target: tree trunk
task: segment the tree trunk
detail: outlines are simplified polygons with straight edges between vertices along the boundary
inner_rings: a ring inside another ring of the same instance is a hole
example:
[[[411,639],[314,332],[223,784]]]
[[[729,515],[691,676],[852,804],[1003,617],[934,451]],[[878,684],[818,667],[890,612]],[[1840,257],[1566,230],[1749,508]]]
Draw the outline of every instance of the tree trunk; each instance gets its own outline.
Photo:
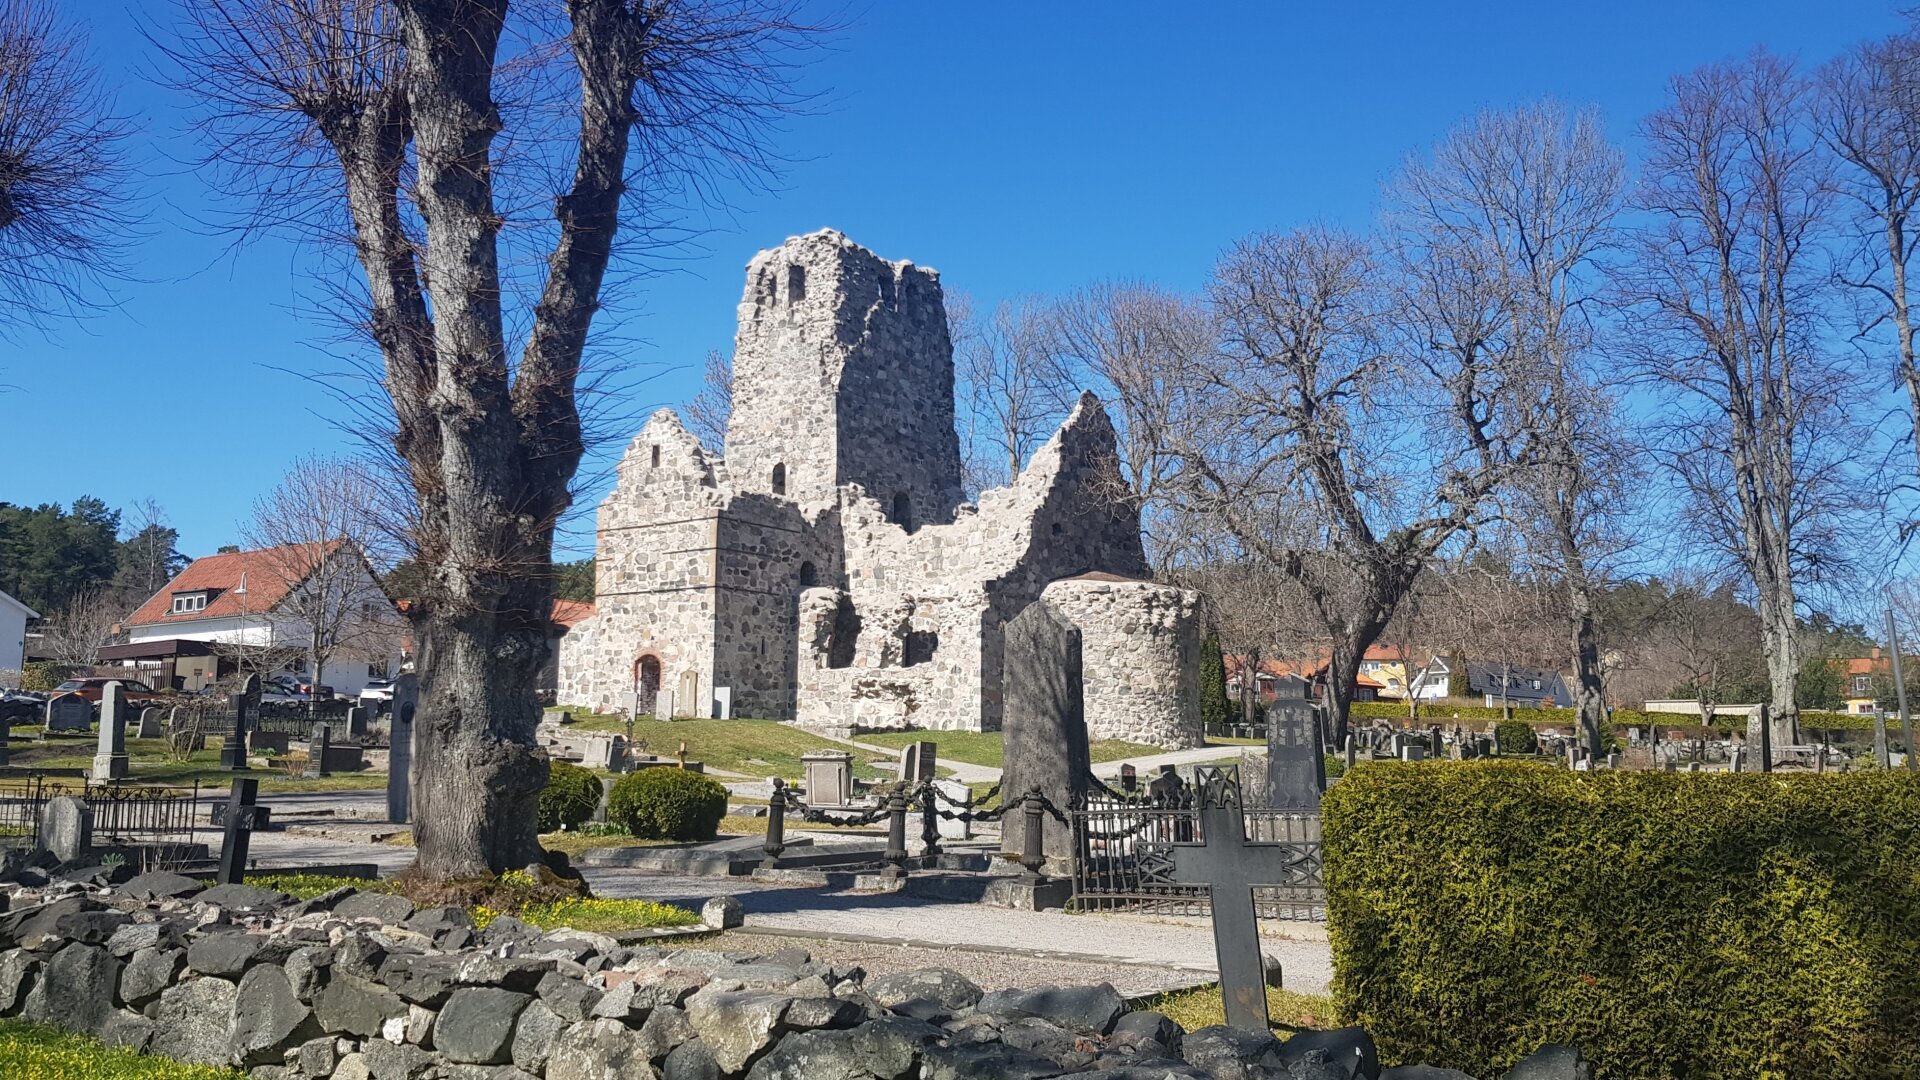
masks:
[[[1575,677],[1574,702],[1579,722],[1588,744],[1589,752],[1596,760],[1602,756],[1603,740],[1602,732],[1608,722],[1592,594],[1583,581],[1570,579],[1568,592],[1572,619],[1572,648]]]

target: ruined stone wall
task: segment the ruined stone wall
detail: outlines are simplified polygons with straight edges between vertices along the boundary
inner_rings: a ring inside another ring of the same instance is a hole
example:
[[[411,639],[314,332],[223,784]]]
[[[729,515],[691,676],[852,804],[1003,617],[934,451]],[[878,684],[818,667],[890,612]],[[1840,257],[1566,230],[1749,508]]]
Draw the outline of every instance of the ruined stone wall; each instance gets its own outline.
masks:
[[[1117,739],[1179,750],[1202,745],[1198,677],[1199,630],[1196,595],[1176,587],[1104,574],[1093,574],[1056,581],[1043,590],[1043,598],[1081,630],[1085,714],[1090,739]]]
[[[790,503],[761,495],[736,496],[719,518],[717,533],[714,660],[706,687],[731,686],[734,716],[784,720],[793,718],[797,647],[795,613],[803,565],[832,565],[802,514]]]
[[[832,230],[822,230],[760,253],[749,265],[734,354],[734,401],[727,437],[727,457],[740,492],[776,493],[776,469],[786,496],[809,508],[834,505],[840,484],[858,483],[890,504],[895,492],[908,495],[914,524],[949,521],[962,493],[951,353],[938,275],[929,269],[884,260]]]

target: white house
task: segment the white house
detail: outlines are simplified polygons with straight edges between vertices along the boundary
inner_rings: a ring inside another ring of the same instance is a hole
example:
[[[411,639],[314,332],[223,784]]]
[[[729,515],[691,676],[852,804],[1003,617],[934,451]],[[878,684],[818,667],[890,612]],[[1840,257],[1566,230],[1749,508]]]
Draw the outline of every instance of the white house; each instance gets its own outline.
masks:
[[[0,592],[0,671],[18,671],[24,666],[26,627],[30,620],[39,618],[39,614],[18,600],[4,592]]]
[[[1521,667],[1497,662],[1468,660],[1466,664],[1469,695],[1482,697],[1485,705],[1496,706],[1504,702],[1521,707],[1570,707],[1573,701],[1561,675],[1554,671]],[[1447,698],[1451,672],[1446,658],[1437,656],[1412,679],[1411,692],[1417,700],[1428,701]]]
[[[197,691],[233,669],[235,656],[245,648],[272,656],[289,671],[310,673],[311,627],[317,622],[330,636],[334,648],[318,678],[338,694],[354,696],[372,680],[398,670],[401,637],[399,616],[361,552],[351,543],[336,541],[327,544],[293,545],[198,558],[127,619],[128,643],[100,650],[100,661],[139,668],[152,685]]]

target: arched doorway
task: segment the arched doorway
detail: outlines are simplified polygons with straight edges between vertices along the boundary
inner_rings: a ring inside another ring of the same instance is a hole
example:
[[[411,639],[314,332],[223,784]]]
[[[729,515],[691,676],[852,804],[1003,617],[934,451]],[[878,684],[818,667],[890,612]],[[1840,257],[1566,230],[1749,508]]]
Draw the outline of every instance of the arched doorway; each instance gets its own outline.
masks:
[[[662,679],[662,668],[658,657],[647,655],[639,658],[634,665],[634,692],[636,696],[636,714],[651,716],[654,711]]]

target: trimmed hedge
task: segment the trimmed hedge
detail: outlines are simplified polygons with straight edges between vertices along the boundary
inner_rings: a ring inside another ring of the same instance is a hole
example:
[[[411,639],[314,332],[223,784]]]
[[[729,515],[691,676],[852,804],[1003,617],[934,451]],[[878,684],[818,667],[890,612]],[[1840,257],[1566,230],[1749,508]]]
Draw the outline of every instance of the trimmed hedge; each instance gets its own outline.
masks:
[[[608,819],[625,827],[634,837],[683,841],[713,840],[727,808],[727,790],[720,783],[699,773],[672,768],[648,768],[618,780],[608,797]]]
[[[1536,753],[1539,748],[1537,735],[1532,725],[1520,720],[1503,720],[1497,724],[1495,738],[1500,754],[1522,755]]]
[[[1497,1075],[1545,1042],[1579,1046],[1603,1078],[1920,1077],[1920,781],[1901,771],[1799,776],[1625,772],[1577,773],[1533,763],[1476,762],[1411,765],[1383,762],[1357,767],[1326,794],[1323,823],[1335,1000],[1344,1020],[1372,1032],[1384,1059],[1420,1060],[1478,1075]]]
[[[1701,719],[1697,714],[1652,712],[1637,709],[1615,708],[1610,715],[1614,727],[1699,727]],[[1872,728],[1871,715],[1802,709],[1800,724],[1803,729],[1861,730]],[[1420,714],[1421,724],[1451,720],[1456,712],[1461,720],[1500,720],[1504,714],[1499,706],[1423,705]],[[1515,706],[1513,710],[1516,721],[1538,726],[1570,727],[1578,724],[1577,712],[1569,708],[1545,707],[1538,708]],[[1350,714],[1352,720],[1376,720],[1403,721],[1407,719],[1407,706],[1403,701],[1352,702]],[[1746,717],[1717,714],[1714,727],[1722,731],[1744,730]]]
[[[600,780],[592,771],[565,761],[551,761],[548,781],[538,800],[538,828],[542,833],[565,829],[577,829],[591,817],[598,804],[602,790]]]

